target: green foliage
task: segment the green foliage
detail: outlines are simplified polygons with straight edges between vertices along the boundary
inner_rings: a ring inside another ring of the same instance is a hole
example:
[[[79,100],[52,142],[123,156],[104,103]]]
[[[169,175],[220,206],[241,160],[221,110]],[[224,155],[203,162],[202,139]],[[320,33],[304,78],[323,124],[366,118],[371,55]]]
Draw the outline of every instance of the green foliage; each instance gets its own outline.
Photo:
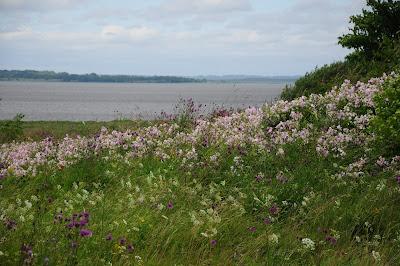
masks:
[[[397,77],[386,82],[383,87],[383,91],[374,98],[376,109],[376,115],[372,123],[372,128],[376,135],[379,140],[387,144],[392,151],[400,148],[400,77]]]
[[[384,73],[389,73],[400,69],[400,1],[390,1],[368,0],[367,4],[371,9],[364,9],[361,15],[355,15],[350,18],[350,22],[354,24],[351,33],[339,37],[339,42],[343,47],[355,50],[345,58],[344,62],[338,62],[318,68],[302,77],[295,82],[294,86],[287,86],[281,94],[281,99],[290,100],[303,95],[309,95],[313,93],[322,93],[328,91],[334,86],[340,85],[344,79],[348,79],[354,82],[359,80],[365,81],[371,78],[380,76]]]
[[[339,43],[344,47],[351,49],[355,49],[356,53],[360,52],[367,57],[374,57],[376,52],[380,50],[384,50],[385,40],[398,40],[400,33],[400,1],[396,1],[390,0],[386,1],[376,0],[368,0],[367,5],[371,9],[363,9],[362,14],[351,16],[350,21],[354,26],[350,29],[351,33],[339,37]]]
[[[23,133],[23,123],[22,119],[24,118],[24,114],[17,114],[14,118],[13,120],[8,120],[0,121],[0,143],[9,142],[18,139]]]

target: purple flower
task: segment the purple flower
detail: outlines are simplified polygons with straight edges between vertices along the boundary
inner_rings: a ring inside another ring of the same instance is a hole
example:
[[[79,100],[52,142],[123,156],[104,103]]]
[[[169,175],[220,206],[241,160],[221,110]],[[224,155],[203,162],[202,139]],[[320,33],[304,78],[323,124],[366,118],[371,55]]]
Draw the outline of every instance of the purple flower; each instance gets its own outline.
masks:
[[[269,210],[269,213],[272,215],[274,215],[278,214],[279,210],[279,209],[275,203]]]
[[[256,227],[254,226],[252,226],[247,229],[251,232],[255,232],[256,231]]]
[[[80,236],[83,237],[91,237],[92,235],[92,231],[88,229],[84,229],[80,230]]]
[[[111,241],[113,238],[111,233],[110,233],[106,236],[105,240],[106,238],[106,241]]]
[[[124,238],[120,238],[119,241],[120,246],[121,245],[125,245],[126,243],[126,239]]]
[[[213,247],[217,245],[217,240],[213,239],[210,241],[211,246],[213,246]]]
[[[268,225],[271,224],[271,220],[269,218],[265,218],[264,220],[264,224]]]
[[[396,180],[399,185],[400,185],[400,175],[396,177]]]
[[[127,250],[129,253],[133,252],[134,249],[132,244],[130,244],[127,246]]]
[[[33,255],[32,248],[31,246],[27,244],[23,244],[21,248],[21,252],[25,255],[29,257],[32,257]]]
[[[287,176],[286,178],[282,173],[279,173],[276,177],[277,180],[282,183],[286,183],[288,180]]]
[[[170,200],[167,205],[167,206],[168,209],[172,209],[173,208],[173,204]]]
[[[257,182],[260,182],[263,178],[264,177],[260,174],[258,174],[258,176],[257,174],[255,178]]]
[[[17,225],[17,224],[14,220],[8,219],[6,219],[6,221],[4,223],[7,229],[11,230],[15,230],[15,229]]]
[[[335,238],[331,236],[327,236],[325,239],[327,242],[333,245],[335,245],[337,243],[337,239],[335,239]]]

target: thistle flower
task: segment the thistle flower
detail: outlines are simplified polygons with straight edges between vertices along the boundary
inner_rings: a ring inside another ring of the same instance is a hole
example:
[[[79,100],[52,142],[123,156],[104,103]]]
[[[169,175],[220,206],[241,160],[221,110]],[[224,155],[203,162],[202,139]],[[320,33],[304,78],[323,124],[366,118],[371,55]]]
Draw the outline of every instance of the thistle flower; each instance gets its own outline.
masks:
[[[80,232],[80,236],[83,237],[91,237],[92,235],[92,231],[88,229],[81,229]]]

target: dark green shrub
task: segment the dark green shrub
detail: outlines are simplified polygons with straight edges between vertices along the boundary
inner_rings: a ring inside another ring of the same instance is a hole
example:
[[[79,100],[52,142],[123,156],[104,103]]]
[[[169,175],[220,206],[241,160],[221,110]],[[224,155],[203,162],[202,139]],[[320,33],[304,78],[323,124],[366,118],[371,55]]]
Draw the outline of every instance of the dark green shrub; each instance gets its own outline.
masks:
[[[1,143],[10,142],[19,138],[23,133],[23,123],[22,119],[24,118],[24,114],[18,114],[13,118],[15,119],[10,120],[0,121],[0,141]]]
[[[375,118],[371,121],[371,127],[373,131],[376,135],[378,140],[390,145],[390,149],[395,150],[400,148],[400,76],[390,79],[384,83],[382,92],[377,95],[374,99],[376,114]]]

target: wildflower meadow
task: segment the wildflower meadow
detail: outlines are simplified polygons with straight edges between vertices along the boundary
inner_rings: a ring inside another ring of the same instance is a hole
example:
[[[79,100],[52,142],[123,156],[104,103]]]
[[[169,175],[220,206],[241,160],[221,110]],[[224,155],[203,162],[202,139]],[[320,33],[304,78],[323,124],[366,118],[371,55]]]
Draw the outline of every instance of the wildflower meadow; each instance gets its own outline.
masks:
[[[326,93],[300,97],[290,101],[281,100],[258,108],[251,107],[241,111],[223,110],[205,116],[197,115],[195,106],[191,103],[181,114],[150,125],[124,131],[113,131],[103,128],[95,135],[58,138],[48,137],[40,141],[27,141],[2,144],[0,151],[0,265],[363,265],[400,265],[400,150],[396,131],[391,128],[387,137],[382,137],[386,123],[376,105],[392,104],[390,96],[383,96],[388,83],[398,92],[399,75],[392,74],[353,84],[348,81]],[[397,125],[396,111],[390,123]]]

